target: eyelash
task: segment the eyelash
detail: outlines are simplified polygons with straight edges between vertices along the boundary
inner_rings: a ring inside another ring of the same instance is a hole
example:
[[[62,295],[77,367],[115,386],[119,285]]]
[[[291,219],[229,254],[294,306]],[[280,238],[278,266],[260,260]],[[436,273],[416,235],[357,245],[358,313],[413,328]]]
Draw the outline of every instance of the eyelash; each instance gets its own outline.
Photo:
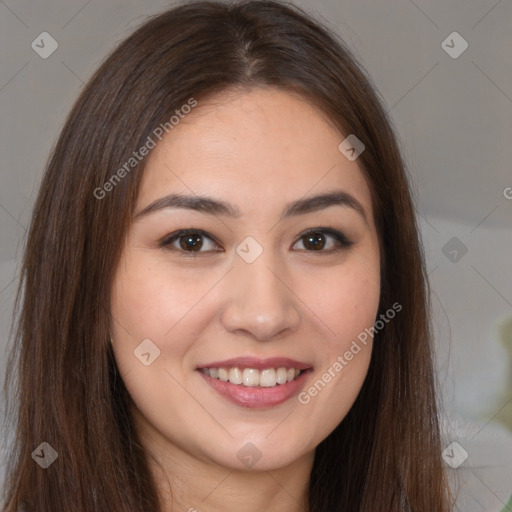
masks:
[[[173,247],[171,244],[182,237],[187,235],[194,234],[207,238],[214,242],[217,246],[221,244],[212,236],[201,229],[192,229],[183,229],[172,233],[163,238],[159,243],[159,246],[168,250],[179,252],[185,257],[194,257],[202,253],[207,253],[212,251],[186,251],[180,248]],[[355,243],[351,241],[341,232],[331,228],[324,228],[320,227],[307,230],[300,235],[296,243],[311,234],[320,234],[330,236],[334,238],[338,245],[333,248],[326,250],[311,250],[303,249],[302,251],[315,254],[316,253],[333,254],[348,248]],[[214,252],[223,252],[215,250]]]

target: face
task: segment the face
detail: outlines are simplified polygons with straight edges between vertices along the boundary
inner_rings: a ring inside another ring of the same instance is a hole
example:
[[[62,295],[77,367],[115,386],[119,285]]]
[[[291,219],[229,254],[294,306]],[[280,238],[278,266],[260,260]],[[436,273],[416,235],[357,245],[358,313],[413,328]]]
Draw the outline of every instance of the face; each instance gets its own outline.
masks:
[[[318,111],[298,96],[270,88],[235,94],[224,94],[199,105],[168,133],[147,158],[135,213],[114,282],[112,301],[112,333],[115,358],[133,402],[136,422],[144,440],[159,453],[182,452],[197,460],[235,469],[271,470],[313,455],[315,447],[343,420],[358,395],[366,375],[372,348],[371,336],[361,336],[376,320],[380,289],[379,249],[369,190],[357,161],[349,161],[338,148],[344,137]]]

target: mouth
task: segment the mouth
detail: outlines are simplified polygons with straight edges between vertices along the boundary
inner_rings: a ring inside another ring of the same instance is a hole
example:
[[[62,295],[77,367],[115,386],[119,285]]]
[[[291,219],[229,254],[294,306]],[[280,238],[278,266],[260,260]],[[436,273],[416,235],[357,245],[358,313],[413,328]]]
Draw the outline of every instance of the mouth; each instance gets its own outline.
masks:
[[[221,395],[239,406],[255,408],[255,407],[264,408],[272,407],[280,404],[296,395],[304,385],[308,373],[312,372],[313,366],[287,358],[275,358],[263,360],[254,358],[237,358],[224,361],[211,363],[197,368],[197,370],[210,386]]]

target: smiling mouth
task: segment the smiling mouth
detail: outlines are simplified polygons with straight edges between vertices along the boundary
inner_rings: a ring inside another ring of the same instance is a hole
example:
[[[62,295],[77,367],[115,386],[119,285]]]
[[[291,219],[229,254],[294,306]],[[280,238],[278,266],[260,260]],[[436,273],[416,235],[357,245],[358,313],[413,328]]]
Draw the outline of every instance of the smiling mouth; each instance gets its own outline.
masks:
[[[270,408],[282,404],[298,394],[305,385],[309,376],[314,370],[312,365],[293,359],[285,357],[276,357],[263,359],[250,356],[246,357],[239,357],[221,361],[211,362],[197,366],[196,370],[213,390],[236,405],[248,408]]]
[[[237,366],[226,366],[214,366],[197,368],[197,371],[211,388],[222,396],[238,406],[246,408],[268,409],[279,405],[289,400],[299,393],[306,384],[308,376],[314,369],[306,365],[302,368],[288,368],[284,366],[268,367],[268,365],[260,369],[256,368]]]
[[[288,368],[281,366],[282,367],[259,369],[254,368],[226,367],[220,367],[202,368],[201,371],[212,379],[216,379],[236,385],[247,387],[252,387],[271,388],[291,382],[298,378],[301,374],[308,370],[296,368]]]

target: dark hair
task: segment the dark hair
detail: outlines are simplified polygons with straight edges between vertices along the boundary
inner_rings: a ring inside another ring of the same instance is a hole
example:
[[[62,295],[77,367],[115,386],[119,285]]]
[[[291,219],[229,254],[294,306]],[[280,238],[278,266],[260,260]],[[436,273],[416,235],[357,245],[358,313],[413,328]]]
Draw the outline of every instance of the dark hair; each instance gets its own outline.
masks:
[[[10,366],[16,367],[18,377],[8,374],[6,386],[12,385],[11,417],[15,423],[16,438],[11,456],[4,510],[16,512],[23,503],[28,512],[93,511],[126,512],[159,511],[159,499],[145,452],[135,430],[129,408],[130,398],[118,373],[109,340],[111,287],[139,188],[144,162],[137,163],[101,200],[96,193],[148,138],[156,127],[166,123],[175,110],[193,98],[198,102],[226,90],[244,91],[254,87],[273,87],[297,93],[320,109],[345,137],[354,133],[367,147],[357,160],[370,187],[382,256],[380,314],[399,302],[404,310],[376,334],[369,370],[359,396],[346,417],[316,449],[309,487],[309,512],[398,512],[448,512],[450,496],[442,464],[431,347],[428,289],[425,267],[405,168],[391,124],[368,77],[340,39],[297,7],[267,0],[229,3],[199,1],[181,5],[151,18],[116,48],[91,78],[70,113],[47,166],[32,216],[17,300],[19,315]],[[45,440],[59,453],[58,461],[44,471],[30,458],[33,450]]]

